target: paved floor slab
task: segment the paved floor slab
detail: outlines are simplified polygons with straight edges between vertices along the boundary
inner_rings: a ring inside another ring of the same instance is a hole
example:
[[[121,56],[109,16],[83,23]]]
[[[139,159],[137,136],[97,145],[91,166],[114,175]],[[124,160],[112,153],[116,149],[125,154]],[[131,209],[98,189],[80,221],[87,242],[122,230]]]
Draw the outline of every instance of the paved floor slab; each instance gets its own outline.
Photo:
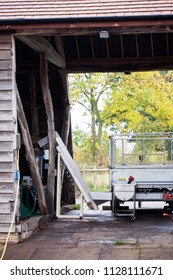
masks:
[[[115,221],[110,211],[101,211],[96,213],[91,211],[86,213],[83,220],[77,219],[58,219],[49,224],[47,228],[35,234],[28,239],[19,244],[13,245],[9,245],[5,255],[5,259],[32,260],[49,259],[76,260],[81,259],[98,260],[111,259],[119,260],[158,259],[173,260],[173,230],[172,213],[168,216],[163,216],[163,209],[157,209],[155,210],[152,209],[148,210],[141,210],[137,211],[137,218],[134,222],[128,217],[122,217],[117,221]]]

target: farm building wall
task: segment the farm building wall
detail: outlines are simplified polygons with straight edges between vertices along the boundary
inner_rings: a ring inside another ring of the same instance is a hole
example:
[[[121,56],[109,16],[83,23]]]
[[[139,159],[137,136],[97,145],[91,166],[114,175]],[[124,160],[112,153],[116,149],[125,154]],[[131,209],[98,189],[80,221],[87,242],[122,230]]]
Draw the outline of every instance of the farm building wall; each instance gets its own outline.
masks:
[[[17,184],[15,179],[16,173],[16,150],[15,143],[17,127],[16,107],[15,94],[15,51],[13,37],[9,34],[1,34],[0,37],[0,233],[4,233],[8,232],[11,224],[14,207],[15,195]],[[15,226],[14,224],[11,232],[15,232]]]

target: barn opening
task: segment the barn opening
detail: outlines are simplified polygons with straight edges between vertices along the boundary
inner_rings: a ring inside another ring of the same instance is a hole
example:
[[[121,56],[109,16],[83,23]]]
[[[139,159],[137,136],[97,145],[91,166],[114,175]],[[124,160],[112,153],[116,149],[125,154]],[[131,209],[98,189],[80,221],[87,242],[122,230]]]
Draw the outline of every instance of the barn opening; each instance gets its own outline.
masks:
[[[157,17],[144,17],[122,19],[121,16],[115,25],[115,18],[111,18],[85,19],[74,22],[68,19],[68,22],[52,22],[49,26],[40,22],[28,22],[25,26],[19,19],[19,25],[15,25],[15,21],[10,23],[10,28],[6,21],[2,22],[1,47],[1,67],[3,71],[0,78],[2,79],[0,93],[2,106],[1,127],[3,134],[1,137],[1,143],[4,143],[7,133],[10,140],[10,146],[13,145],[13,134],[18,128],[21,133],[21,127],[16,125],[17,119],[15,98],[18,91],[30,131],[31,141],[34,146],[34,152],[37,158],[37,165],[45,167],[40,169],[40,178],[44,185],[48,179],[48,161],[42,157],[42,148],[38,147],[38,141],[48,135],[47,125],[48,117],[45,104],[48,105],[44,100],[42,86],[49,81],[49,86],[53,107],[55,129],[62,138],[71,154],[73,154],[70,117],[69,110],[70,106],[67,83],[67,73],[94,72],[125,72],[172,69],[172,62],[173,60],[172,49],[173,38],[172,33],[172,20],[168,17],[159,18]],[[7,146],[2,148],[1,155],[2,161],[7,160],[7,164],[3,165],[1,161],[1,191],[3,194],[1,204],[1,232],[7,232],[11,221],[12,210],[14,205],[14,196],[16,187],[13,176],[15,171],[16,153],[11,146],[8,154]],[[64,172],[64,177],[66,181],[63,186],[62,204],[74,202],[74,186],[68,181],[68,177]],[[21,137],[20,160],[20,169],[22,177],[30,175],[28,158],[26,158],[26,153],[23,141]],[[55,208],[54,192],[50,191],[51,201],[49,205],[51,214]],[[16,224],[13,227],[13,233],[20,229],[20,225],[17,229],[16,225],[20,224],[20,212],[17,212]],[[47,62],[46,70],[43,74],[41,69],[45,64],[45,57]],[[26,201],[29,194],[24,194],[24,200]],[[30,185],[32,183],[26,178],[26,183]],[[56,170],[57,159],[55,159],[55,168]],[[24,213],[23,217],[28,216],[28,213]],[[5,170],[5,166],[8,166],[9,170]],[[15,81],[17,85],[17,91],[15,87]],[[30,209],[32,213],[31,205]]]
[[[33,146],[37,164],[39,169],[39,173],[44,190],[45,197],[49,191],[47,188],[49,161],[48,156],[46,159],[44,151],[46,147],[42,148],[37,142],[48,135],[48,119],[46,114],[41,85],[41,79],[43,79],[40,74],[40,54],[24,43],[17,39],[16,40],[16,79],[17,87],[21,100],[24,112],[27,122]],[[54,64],[48,61],[47,69],[48,81],[53,105],[54,123],[55,129],[61,136],[64,142],[68,147],[71,154],[72,154],[72,148],[71,127],[68,110],[69,110],[69,100],[67,88],[67,80],[66,71],[60,69]],[[21,183],[21,218],[25,219],[33,215],[41,214],[40,213],[38,202],[36,196],[35,187],[32,181],[32,177],[28,161],[27,154],[22,137],[21,138],[21,143],[19,160],[19,164]],[[74,186],[69,183],[69,180],[65,172],[64,179],[64,185],[62,193],[62,204],[74,204],[75,201]],[[56,193],[54,189],[51,197],[50,198],[49,213],[54,213],[56,206],[55,197]],[[57,158],[54,154],[55,158],[55,170],[57,167]],[[21,133],[20,124],[19,126],[19,133]],[[47,144],[47,155],[49,149]],[[54,180],[54,186],[56,183]],[[34,193],[32,190],[34,187]]]
[[[47,184],[48,160],[43,159],[43,151],[38,145],[38,141],[47,135],[47,120],[42,92],[41,86],[40,65],[40,56],[41,50],[39,46],[37,50],[34,45],[41,44],[49,45],[56,52],[60,53],[66,60],[66,68],[65,70],[49,60],[48,65],[48,76],[51,95],[53,103],[55,122],[55,128],[65,141],[71,154],[73,154],[71,129],[71,122],[67,123],[68,115],[67,111],[70,103],[67,86],[67,74],[81,72],[126,72],[159,69],[172,69],[172,64],[170,58],[172,55],[172,47],[173,37],[172,33],[161,32],[153,33],[146,32],[137,34],[116,34],[112,31],[108,32],[108,37],[103,38],[97,30],[92,34],[83,34],[72,36],[67,34],[63,36],[42,36],[30,35],[25,36],[21,35],[16,36],[15,40],[16,44],[16,80],[30,132],[41,175],[43,185]],[[75,203],[75,189],[68,179],[65,172],[64,174],[65,178],[62,196],[62,204],[71,204]],[[30,173],[25,148],[21,141],[20,158],[20,166],[21,178],[26,177],[25,179],[29,180]],[[32,201],[32,194],[24,193],[24,201],[27,201],[28,195]],[[27,217],[27,212],[24,207],[24,212],[23,217]],[[51,206],[55,211],[55,199],[52,207],[52,201]],[[28,180],[26,184],[32,184]],[[32,212],[32,206],[30,205],[30,209]],[[145,42],[145,48],[143,47]]]

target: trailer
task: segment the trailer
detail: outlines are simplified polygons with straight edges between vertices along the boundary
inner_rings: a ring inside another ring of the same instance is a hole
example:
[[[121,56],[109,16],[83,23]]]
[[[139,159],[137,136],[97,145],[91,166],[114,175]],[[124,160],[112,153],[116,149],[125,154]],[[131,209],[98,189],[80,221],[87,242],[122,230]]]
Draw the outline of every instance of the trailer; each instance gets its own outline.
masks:
[[[109,137],[110,153],[110,190],[112,193],[112,207],[115,217],[129,215],[135,220],[136,202],[140,208],[143,201],[162,201],[173,211],[173,132],[161,133],[153,133],[149,134],[145,133],[140,133],[136,134],[132,133],[127,135],[113,135]],[[130,210],[126,207],[122,206],[128,201],[132,201],[133,208]]]

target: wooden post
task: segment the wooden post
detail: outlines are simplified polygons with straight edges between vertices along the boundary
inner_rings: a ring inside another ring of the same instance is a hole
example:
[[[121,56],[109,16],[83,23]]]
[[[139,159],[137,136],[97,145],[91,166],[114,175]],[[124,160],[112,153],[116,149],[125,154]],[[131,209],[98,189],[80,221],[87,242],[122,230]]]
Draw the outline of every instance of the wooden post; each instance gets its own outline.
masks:
[[[61,134],[61,138],[64,143],[66,147],[68,147],[70,151],[69,151],[72,156],[72,145],[69,145],[69,141],[71,137],[70,133],[71,131],[71,113],[70,108],[69,91],[68,86],[67,73],[65,69],[60,69],[59,72],[63,85],[64,92],[63,109],[63,125]],[[65,184],[63,185],[62,194],[62,201],[63,199],[65,203],[66,202],[73,204],[75,201],[75,189],[74,185],[70,182],[67,176],[63,176],[65,175],[65,166],[63,165],[61,172],[61,177],[62,183],[64,180]]]
[[[69,135],[70,127],[70,123],[71,119],[70,108],[69,93],[67,83],[67,75],[66,70],[62,69],[58,71],[62,80],[64,91],[63,109],[63,125],[61,134],[61,138],[67,148]],[[62,173],[64,173],[63,171]],[[62,175],[63,177],[63,174]]]
[[[17,110],[18,118],[22,136],[26,151],[27,157],[32,179],[33,179],[34,185],[37,191],[38,198],[38,202],[41,214],[44,215],[48,213],[44,193],[42,182],[40,176],[37,165],[36,164],[34,151],[30,134],[28,126],[23,108],[23,106],[20,97],[17,87],[16,88],[17,106]]]
[[[54,112],[52,100],[49,86],[48,71],[48,67],[46,58],[44,52],[40,52],[40,75],[41,85],[43,96],[44,103],[47,117],[48,130],[49,150],[49,165],[48,169],[47,190],[47,201],[48,209],[49,213],[53,213],[54,209],[54,198],[55,178],[55,156],[56,152],[55,139],[55,133]]]
[[[38,115],[38,111],[36,103],[37,103],[36,96],[36,86],[35,75],[34,73],[30,73],[29,76],[29,82],[30,88],[29,86],[30,100],[31,113],[32,127],[32,135],[37,136],[39,135],[39,126]]]

